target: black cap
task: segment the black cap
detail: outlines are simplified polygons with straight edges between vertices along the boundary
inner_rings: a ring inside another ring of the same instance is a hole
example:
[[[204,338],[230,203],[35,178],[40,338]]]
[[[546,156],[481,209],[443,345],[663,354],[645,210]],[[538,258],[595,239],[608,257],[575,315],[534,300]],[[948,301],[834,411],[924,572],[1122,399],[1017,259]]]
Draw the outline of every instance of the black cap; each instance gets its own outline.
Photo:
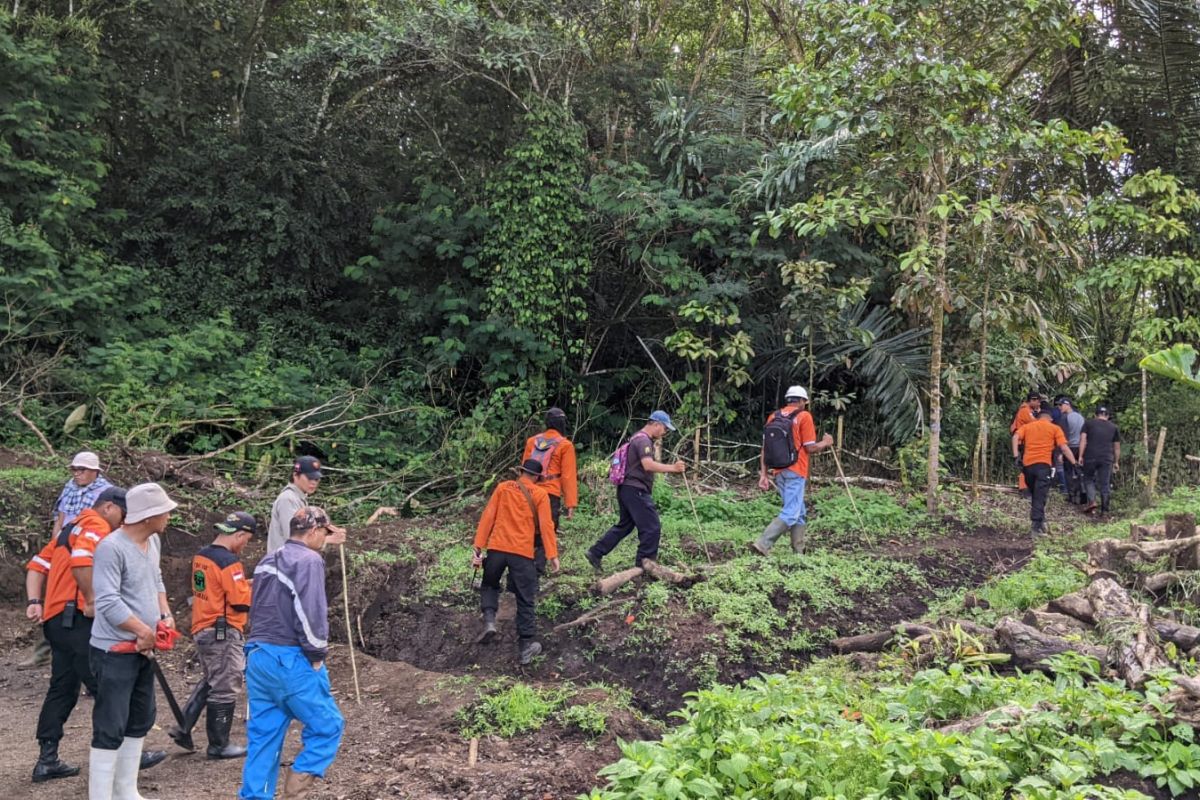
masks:
[[[302,474],[309,478],[316,480],[322,479],[321,464],[320,460],[313,456],[303,456],[295,461],[293,468],[293,474]]]
[[[113,486],[109,486],[98,495],[92,506],[93,508],[97,508],[106,502],[111,502],[119,506],[123,511],[127,511],[126,498],[126,491],[121,488]]]
[[[1064,395],[1065,396],[1059,396],[1055,401],[1055,405],[1069,404],[1073,406],[1073,402],[1070,398]]]
[[[1096,413],[1099,415],[1103,415],[1107,416],[1111,413],[1108,407],[1104,405],[1097,406]]]
[[[524,461],[522,465],[517,469],[530,475],[539,476],[542,474],[542,464],[538,460],[530,458]]]
[[[243,531],[249,532],[252,536],[256,535],[258,531],[258,527],[256,519],[248,512],[231,512],[223,522],[214,524],[214,528],[222,533],[231,534]]]
[[[1041,396],[1039,392],[1035,390],[1031,390],[1027,395],[1027,400],[1041,400]]]
[[[546,413],[546,420],[561,420],[566,419],[567,416],[564,410],[558,407],[551,407]]]

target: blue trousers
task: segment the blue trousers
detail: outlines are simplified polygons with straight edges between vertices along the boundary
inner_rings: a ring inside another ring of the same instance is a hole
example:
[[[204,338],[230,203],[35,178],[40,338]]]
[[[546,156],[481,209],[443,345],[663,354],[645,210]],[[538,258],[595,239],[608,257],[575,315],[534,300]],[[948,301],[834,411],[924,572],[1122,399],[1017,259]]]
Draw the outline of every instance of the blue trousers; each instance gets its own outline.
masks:
[[[780,470],[775,477],[775,485],[780,494],[784,506],[778,516],[789,528],[798,524],[806,524],[806,511],[805,500],[806,478],[787,470]]]
[[[250,642],[246,647],[246,681],[250,712],[247,724],[248,751],[243,771],[243,783],[238,795],[242,800],[271,800],[275,795],[283,744],[291,720],[298,720],[302,725],[302,749],[291,766],[294,772],[307,773],[322,777],[335,759],[344,727],[344,720],[331,693],[327,668],[314,669],[299,647]]]

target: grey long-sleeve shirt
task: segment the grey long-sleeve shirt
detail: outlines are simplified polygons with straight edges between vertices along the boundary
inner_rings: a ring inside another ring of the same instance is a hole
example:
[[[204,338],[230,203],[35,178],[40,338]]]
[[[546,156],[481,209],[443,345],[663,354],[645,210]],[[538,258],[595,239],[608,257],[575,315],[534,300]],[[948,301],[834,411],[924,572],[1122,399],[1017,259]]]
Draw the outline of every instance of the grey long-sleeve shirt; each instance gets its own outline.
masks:
[[[90,642],[91,646],[106,651],[118,642],[136,640],[133,634],[120,628],[120,624],[134,615],[153,630],[158,624],[160,613],[158,594],[165,591],[160,566],[161,543],[158,534],[150,536],[145,552],[122,530],[118,529],[103,539],[96,548],[93,569],[93,585],[95,597],[95,615]]]
[[[269,526],[266,552],[270,554],[281,548],[290,536],[290,521],[297,511],[308,505],[307,495],[294,483],[289,483],[279,495],[273,504]]]

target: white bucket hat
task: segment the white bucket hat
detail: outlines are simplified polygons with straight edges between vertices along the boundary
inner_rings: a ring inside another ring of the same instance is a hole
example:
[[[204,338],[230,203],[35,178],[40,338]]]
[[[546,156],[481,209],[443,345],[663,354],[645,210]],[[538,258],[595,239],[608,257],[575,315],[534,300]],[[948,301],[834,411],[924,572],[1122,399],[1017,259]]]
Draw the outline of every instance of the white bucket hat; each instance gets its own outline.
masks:
[[[798,398],[808,400],[809,396],[804,387],[797,385],[795,385],[788,388],[784,396],[785,399]]]
[[[144,483],[133,487],[126,493],[126,502],[127,510],[124,523],[129,524],[137,523],[157,515],[165,513],[177,508],[178,504],[169,497],[163,488],[156,483]]]
[[[100,462],[97,454],[89,451],[83,451],[76,454],[72,460],[69,466],[75,468],[81,468],[100,471]]]

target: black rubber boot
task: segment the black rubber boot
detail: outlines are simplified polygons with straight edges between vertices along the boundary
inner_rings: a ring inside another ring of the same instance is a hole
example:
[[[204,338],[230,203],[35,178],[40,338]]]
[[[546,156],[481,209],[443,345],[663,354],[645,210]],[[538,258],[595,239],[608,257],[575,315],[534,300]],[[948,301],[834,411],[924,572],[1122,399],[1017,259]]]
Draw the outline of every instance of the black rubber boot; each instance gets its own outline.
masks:
[[[60,760],[58,756],[58,742],[49,740],[39,740],[40,754],[32,773],[32,782],[38,783],[60,778],[72,777],[80,773],[80,767],[70,765]]]
[[[185,750],[192,751],[196,749],[192,735],[192,731],[205,707],[210,689],[206,681],[201,680],[193,690],[182,710],[183,718],[183,728],[179,725],[172,726],[167,732],[169,737],[179,746]]]
[[[231,759],[245,757],[247,750],[243,747],[229,744],[229,737],[233,721],[235,703],[209,703],[207,707],[206,726],[208,739],[207,756],[211,759]]]
[[[538,642],[531,639],[521,639],[519,650],[519,661],[522,666],[529,665],[535,657],[541,653],[542,647]]]
[[[497,633],[496,620],[496,610],[483,610],[483,619],[484,627],[482,632],[477,639],[477,643],[489,643],[494,639]]]
[[[143,750],[140,757],[139,766],[139,770],[146,770],[160,763],[166,759],[167,755],[166,751],[160,750]]]

